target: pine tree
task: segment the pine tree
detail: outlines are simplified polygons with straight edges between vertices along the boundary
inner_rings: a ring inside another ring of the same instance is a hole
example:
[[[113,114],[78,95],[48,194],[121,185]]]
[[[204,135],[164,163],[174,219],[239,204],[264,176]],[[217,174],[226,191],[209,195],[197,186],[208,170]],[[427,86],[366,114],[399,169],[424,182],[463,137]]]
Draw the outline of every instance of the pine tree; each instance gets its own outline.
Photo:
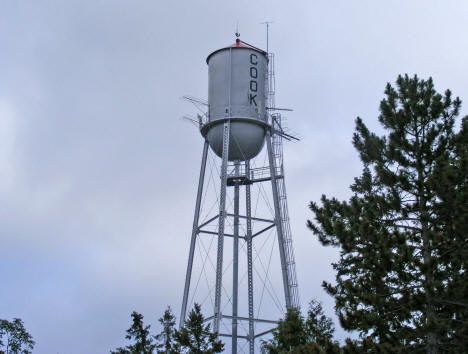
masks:
[[[289,308],[286,313],[285,318],[279,321],[277,326],[272,333],[273,337],[271,340],[262,342],[262,352],[271,354],[290,353],[301,354],[299,353],[323,354],[327,353],[331,354],[340,352],[339,344],[332,340],[334,331],[333,323],[331,319],[324,315],[321,303],[316,300],[312,300],[309,304],[308,316],[305,320],[297,308]]]
[[[458,98],[453,99],[448,89],[443,96],[435,91],[432,79],[423,79],[398,76],[396,89],[388,83],[385,92],[386,98],[381,102],[379,120],[388,134],[382,137],[370,132],[361,119],[357,118],[353,143],[364,165],[363,173],[351,187],[353,195],[348,202],[322,196],[321,205],[311,201],[310,207],[315,215],[315,222],[308,221],[308,225],[323,245],[340,247],[340,260],[332,266],[336,271],[336,286],[324,281],[323,286],[335,299],[337,312],[342,326],[347,330],[358,331],[361,337],[360,346],[364,352],[398,352],[421,351],[432,354],[444,351],[456,353],[466,351],[467,335],[467,283],[466,262],[468,258],[467,243],[467,167],[466,158],[468,117],[463,118],[462,128],[458,134],[454,131],[455,120],[459,113],[461,102]]]
[[[271,340],[262,344],[262,351],[265,353],[275,354],[280,353],[287,353],[299,346],[304,346],[307,342],[307,333],[304,319],[299,310],[295,308],[289,308],[286,313],[285,318],[279,321],[277,326],[272,333],[273,337]]]
[[[443,248],[443,257],[451,261],[447,262],[447,270],[451,271],[444,297],[437,298],[435,302],[445,307],[447,315],[452,313],[452,321],[447,323],[450,339],[451,351],[461,353],[467,351],[468,345],[468,277],[467,269],[468,251],[468,234],[467,230],[468,200],[468,120],[463,120],[460,132],[454,137],[454,153],[438,161],[435,174],[431,185],[437,195],[438,200],[435,206],[443,229],[443,233],[449,235]]]
[[[163,316],[159,320],[163,328],[161,333],[155,336],[157,343],[156,347],[159,354],[163,354],[164,353],[169,354],[178,353],[179,349],[177,343],[175,343],[175,335],[176,331],[175,327],[176,321],[169,306],[165,311]]]
[[[316,300],[312,300],[309,304],[308,316],[305,322],[306,330],[308,337],[308,342],[312,342],[317,344],[321,346],[325,346],[332,341],[333,336],[335,329],[333,323],[333,321],[324,314],[322,306],[320,302]]]
[[[140,314],[134,311],[131,315],[133,322],[131,327],[127,330],[127,334],[125,338],[134,342],[134,343],[129,345],[124,348],[117,348],[115,351],[111,351],[112,354],[152,354],[156,347],[151,336],[149,331],[150,325],[144,327],[143,319],[143,315]]]
[[[200,305],[195,304],[188,317],[183,327],[178,331],[176,331],[175,338],[177,343],[180,347],[182,353],[196,354],[209,353],[207,354],[215,353],[219,353],[223,351],[224,345],[218,338],[218,334],[210,332],[210,324],[204,325],[204,318],[202,314]]]

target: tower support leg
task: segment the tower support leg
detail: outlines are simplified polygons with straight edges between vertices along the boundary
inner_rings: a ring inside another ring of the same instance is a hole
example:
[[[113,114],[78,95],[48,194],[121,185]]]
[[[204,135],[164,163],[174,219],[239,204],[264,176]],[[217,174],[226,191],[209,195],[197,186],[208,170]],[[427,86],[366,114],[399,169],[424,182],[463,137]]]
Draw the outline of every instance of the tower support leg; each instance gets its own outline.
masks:
[[[286,307],[290,309],[292,305],[291,294],[291,290],[287,265],[282,221],[280,209],[280,203],[278,190],[278,186],[276,178],[276,173],[275,158],[272,143],[272,139],[270,130],[267,130],[266,135],[267,150],[269,162],[273,197],[275,213],[275,222],[277,230],[280,257],[285,297]]]
[[[221,177],[221,185],[219,211],[219,221],[217,253],[216,274],[215,297],[213,328],[214,332],[219,333],[219,328],[221,317],[221,294],[222,284],[223,262],[224,231],[226,214],[226,198],[227,176],[227,168],[229,147],[230,125],[230,121],[226,120],[223,127],[223,147],[222,154]]]
[[[209,145],[207,140],[205,140],[203,149],[199,180],[193,224],[189,254],[189,257],[187,267],[182,306],[179,326],[181,327],[184,325],[187,307],[188,298],[191,279],[193,263],[196,241],[198,234],[198,227],[200,212],[201,200],[202,198],[204,181],[206,166],[207,157]]]
[[[251,207],[251,194],[250,185],[246,183],[246,227],[247,235],[246,233],[247,251],[247,263],[248,285],[248,304],[249,326],[249,332],[248,336],[249,340],[249,353],[252,354],[254,353],[255,344],[254,329],[254,315],[253,292],[253,269],[252,246],[252,230]],[[247,178],[250,178],[250,162],[248,159],[245,163],[245,173]]]
[[[238,178],[237,180],[236,178],[234,186],[234,223],[233,246],[233,278],[232,311],[232,353],[235,354],[237,353],[238,315],[238,266],[239,234],[239,191],[240,187]],[[239,168],[240,162],[235,160],[235,175],[239,177]]]

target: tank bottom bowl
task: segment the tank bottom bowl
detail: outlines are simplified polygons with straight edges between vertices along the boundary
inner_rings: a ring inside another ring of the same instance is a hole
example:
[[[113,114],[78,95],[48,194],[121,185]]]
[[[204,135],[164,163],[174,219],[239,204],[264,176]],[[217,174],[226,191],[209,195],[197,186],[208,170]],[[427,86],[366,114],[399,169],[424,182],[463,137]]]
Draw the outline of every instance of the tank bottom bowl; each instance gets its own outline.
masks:
[[[256,157],[263,147],[265,138],[265,129],[262,125],[255,122],[237,121],[235,119],[231,119],[229,145],[228,160],[233,161],[238,160],[243,161]],[[207,138],[211,148],[220,157],[222,157],[223,144],[223,129],[224,125],[222,119],[220,122],[211,126],[207,133]]]

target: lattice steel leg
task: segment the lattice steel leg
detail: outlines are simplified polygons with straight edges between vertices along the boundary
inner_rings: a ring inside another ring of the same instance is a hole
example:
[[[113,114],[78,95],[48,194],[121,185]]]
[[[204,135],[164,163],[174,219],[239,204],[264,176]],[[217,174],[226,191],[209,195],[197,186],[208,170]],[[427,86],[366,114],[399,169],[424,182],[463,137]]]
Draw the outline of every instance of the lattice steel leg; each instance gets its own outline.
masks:
[[[237,353],[238,315],[238,266],[239,234],[239,181],[236,179],[234,187],[234,222],[233,255],[233,292],[232,297],[233,301],[232,306],[232,352],[233,354]],[[235,175],[239,177],[239,161],[235,161]]]
[[[247,233],[246,237],[247,245],[247,262],[248,284],[248,302],[249,324],[249,353],[252,354],[254,353],[255,346],[254,337],[254,315],[253,292],[253,268],[252,245],[252,230],[251,207],[251,196],[250,185],[246,183],[246,223]],[[245,163],[245,173],[247,178],[250,178],[250,162],[248,159]]]
[[[227,175],[227,169],[229,145],[230,121],[228,120],[224,123],[223,130],[223,150],[222,155],[221,178],[221,183],[219,217],[218,242],[217,253],[216,276],[215,299],[214,311],[213,328],[214,332],[219,333],[219,326],[221,318],[221,294],[222,284],[223,262],[224,230],[226,214],[226,197]]]
[[[288,271],[287,266],[285,247],[284,242],[284,237],[280,209],[280,205],[277,181],[276,180],[276,170],[274,154],[272,144],[271,132],[267,129],[266,137],[267,149],[269,161],[271,178],[273,196],[275,213],[275,222],[277,230],[278,239],[280,255],[281,266],[283,279],[283,284],[285,296],[286,307],[290,309],[292,305],[291,296],[291,291]]]
[[[196,240],[198,233],[198,227],[200,211],[201,202],[203,191],[204,180],[206,165],[208,151],[209,145],[207,139],[205,141],[203,149],[201,166],[199,180],[193,224],[189,254],[189,258],[187,267],[185,283],[182,306],[181,310],[180,323],[181,328],[184,324],[186,314],[189,291],[191,279],[193,263]]]

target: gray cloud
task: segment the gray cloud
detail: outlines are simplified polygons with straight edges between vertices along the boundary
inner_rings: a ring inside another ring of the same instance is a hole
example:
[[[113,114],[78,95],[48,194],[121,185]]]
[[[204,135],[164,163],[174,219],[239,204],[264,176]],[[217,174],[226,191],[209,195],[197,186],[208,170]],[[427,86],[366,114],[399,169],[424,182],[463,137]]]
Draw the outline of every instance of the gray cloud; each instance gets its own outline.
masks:
[[[206,56],[213,50],[231,43],[238,18],[242,40],[265,47],[265,29],[258,23],[273,19],[270,47],[277,55],[277,106],[295,108],[288,116],[289,127],[303,137],[301,142],[285,146],[288,195],[301,297],[304,304],[314,296],[324,301],[327,313],[333,313],[333,302],[320,287],[322,279],[333,280],[330,264],[338,251],[320,247],[305,226],[306,219],[311,217],[306,205],[324,193],[342,198],[349,196],[348,186],[361,168],[351,140],[355,116],[361,116],[369,126],[380,132],[376,118],[385,83],[404,73],[432,76],[439,91],[449,88],[463,99],[468,100],[466,63],[468,58],[464,27],[468,6],[463,2],[337,2],[333,3],[301,2],[180,2],[123,1],[29,2],[2,2],[0,18],[0,267],[3,271],[0,295],[0,317],[22,317],[37,342],[36,353],[99,353],[121,345],[132,309],[143,313],[153,325],[168,303],[179,313],[202,145],[198,131],[179,118],[196,110],[179,99],[184,93],[206,98],[207,84]]]

